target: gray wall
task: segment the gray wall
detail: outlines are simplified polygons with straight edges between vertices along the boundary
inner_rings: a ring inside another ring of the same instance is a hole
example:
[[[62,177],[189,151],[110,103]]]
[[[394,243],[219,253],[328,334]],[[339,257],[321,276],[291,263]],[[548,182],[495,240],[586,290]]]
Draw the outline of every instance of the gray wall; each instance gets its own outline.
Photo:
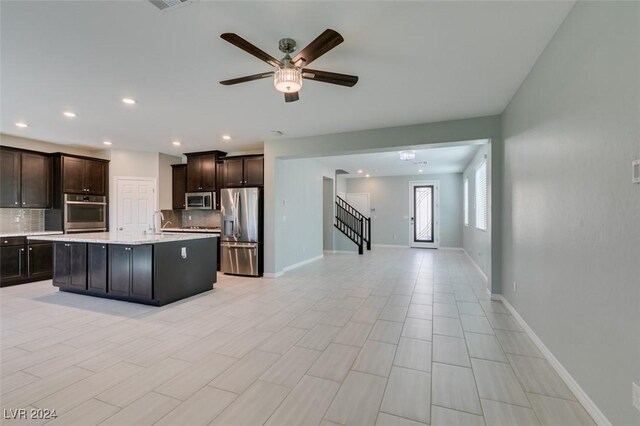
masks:
[[[278,226],[276,237],[281,244],[275,254],[276,267],[275,271],[280,272],[293,265],[323,255],[323,193],[324,189],[323,178],[332,176],[335,172],[314,159],[291,159],[289,160],[278,160],[277,177],[275,186],[277,201],[275,209]],[[265,248],[265,257],[269,252],[270,248]],[[269,228],[265,226],[265,234]],[[267,273],[272,272],[267,269]]]
[[[410,208],[410,193],[409,182],[421,180],[439,180],[440,224],[440,247],[462,247],[462,174],[425,174],[409,176],[397,176],[347,179],[347,193],[370,193],[370,207],[376,211],[371,213],[372,221],[372,243],[377,244],[410,246],[412,228],[409,219],[412,215]],[[349,247],[355,250],[356,246],[352,243]]]
[[[505,165],[503,294],[614,425],[640,424],[640,413],[631,404],[631,381],[640,384],[640,185],[631,183],[631,162],[640,157],[640,2],[577,2],[504,113]],[[512,283],[518,281],[518,290],[514,294]]]
[[[323,249],[330,251],[334,249],[334,207],[335,203],[334,186],[334,179],[324,177],[323,180]]]
[[[486,157],[488,170],[490,170],[491,164],[490,145],[482,145],[463,173],[463,178],[469,179],[469,188],[468,192],[469,200],[469,222],[468,226],[463,226],[463,247],[484,273],[488,276],[490,271],[491,251],[491,221],[488,221],[487,231],[484,231],[476,228],[476,223],[475,216],[476,212],[475,199],[475,172],[478,166]],[[487,177],[488,195],[488,201],[490,197],[492,185],[490,173]],[[464,224],[464,216],[460,221]]]
[[[265,159],[265,271],[269,273],[279,272],[282,264],[292,264],[291,259],[278,260],[280,255],[288,251],[281,236],[285,227],[279,216],[279,186],[283,183],[279,177],[284,159],[317,157],[365,152],[386,151],[390,148],[407,147],[415,147],[481,139],[491,139],[493,166],[491,173],[493,183],[491,220],[499,224],[500,217],[502,170],[502,133],[500,116],[483,117],[407,126],[359,131],[291,139],[267,140],[264,145]],[[492,227],[492,270],[499,271],[501,258],[499,254],[501,241],[500,227]],[[500,293],[500,275],[489,276],[493,293]],[[317,222],[309,222],[309,226],[322,227],[322,218]],[[295,182],[286,182],[291,185],[295,184],[296,177],[290,177]],[[331,171],[327,176],[333,176],[335,172]]]

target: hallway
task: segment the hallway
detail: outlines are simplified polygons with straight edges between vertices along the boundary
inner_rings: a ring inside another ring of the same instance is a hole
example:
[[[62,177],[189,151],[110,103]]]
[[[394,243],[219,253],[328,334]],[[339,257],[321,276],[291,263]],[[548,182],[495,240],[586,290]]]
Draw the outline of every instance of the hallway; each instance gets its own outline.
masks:
[[[462,251],[376,248],[362,256],[332,254],[276,279],[251,279],[221,275],[215,291],[160,308],[59,293],[48,281],[2,289],[2,409],[37,408],[56,409],[58,418],[49,424],[125,424],[192,425],[200,424],[345,425],[365,424],[390,425],[590,425],[593,421],[501,302],[490,302],[480,275]],[[14,421],[22,425],[37,422]]]

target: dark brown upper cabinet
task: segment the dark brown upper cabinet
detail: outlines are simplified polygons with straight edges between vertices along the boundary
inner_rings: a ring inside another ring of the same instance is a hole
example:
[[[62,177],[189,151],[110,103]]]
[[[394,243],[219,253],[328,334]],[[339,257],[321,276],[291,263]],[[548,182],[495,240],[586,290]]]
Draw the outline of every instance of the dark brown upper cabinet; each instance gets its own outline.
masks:
[[[106,195],[107,190],[108,172],[108,161],[67,156],[62,156],[62,192],[65,193],[94,195]]]
[[[51,202],[52,182],[51,178],[52,174],[52,160],[50,156],[32,153],[22,152],[21,167],[22,203],[22,208],[47,208],[51,206]]]
[[[1,186],[0,191],[0,207],[14,207],[19,208],[21,195],[20,192],[20,180],[21,176],[20,167],[20,152],[11,150],[1,149],[0,152],[0,182]]]
[[[262,155],[254,156],[228,157],[223,160],[224,164],[224,186],[230,188],[248,186],[262,186],[264,183],[264,160]]]
[[[187,181],[186,188],[187,192],[211,192],[216,191],[216,164],[219,158],[223,157],[226,153],[219,151],[211,151],[209,152],[191,153],[187,154],[187,166],[186,173]]]
[[[50,155],[33,152],[2,148],[0,152],[0,171],[1,175],[0,202],[0,207],[33,208],[50,208],[52,196],[52,161]]]
[[[185,209],[185,197],[187,182],[186,172],[187,164],[177,164],[172,166],[172,209]]]

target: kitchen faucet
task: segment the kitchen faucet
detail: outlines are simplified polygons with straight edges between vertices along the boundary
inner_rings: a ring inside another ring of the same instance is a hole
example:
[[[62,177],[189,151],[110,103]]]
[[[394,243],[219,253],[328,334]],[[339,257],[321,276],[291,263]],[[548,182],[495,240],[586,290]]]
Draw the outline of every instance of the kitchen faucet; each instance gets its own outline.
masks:
[[[158,232],[156,217],[157,214],[159,214],[161,221],[164,220],[164,216],[162,212],[158,210],[159,211],[155,211],[152,216],[152,224],[153,222],[152,228],[152,232],[154,233]]]

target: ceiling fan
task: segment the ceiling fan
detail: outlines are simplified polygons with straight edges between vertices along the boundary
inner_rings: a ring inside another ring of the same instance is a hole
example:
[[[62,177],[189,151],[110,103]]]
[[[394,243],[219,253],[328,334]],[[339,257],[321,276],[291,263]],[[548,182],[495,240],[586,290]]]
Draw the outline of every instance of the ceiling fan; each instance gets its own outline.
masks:
[[[224,85],[230,85],[267,78],[273,76],[275,89],[284,93],[286,103],[299,100],[298,92],[302,86],[302,79],[306,79],[349,87],[354,86],[358,80],[357,76],[322,71],[305,68],[312,62],[344,41],[343,36],[331,29],[327,29],[307,46],[292,58],[290,54],[296,50],[296,41],[287,37],[279,41],[279,50],[285,54],[283,60],[278,60],[255,46],[234,33],[223,33],[221,38],[272,66],[277,69],[271,71],[219,82]]]

